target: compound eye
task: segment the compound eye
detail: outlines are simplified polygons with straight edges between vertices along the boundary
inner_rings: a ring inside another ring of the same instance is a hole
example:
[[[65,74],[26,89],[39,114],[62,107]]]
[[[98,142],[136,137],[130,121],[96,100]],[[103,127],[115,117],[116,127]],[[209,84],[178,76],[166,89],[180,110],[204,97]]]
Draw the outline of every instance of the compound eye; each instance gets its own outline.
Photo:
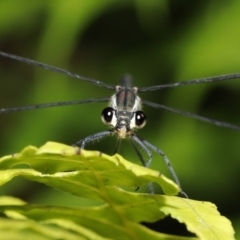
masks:
[[[114,113],[114,109],[110,107],[108,107],[104,109],[101,114],[101,118],[103,122],[104,123],[109,125],[110,124],[111,124],[113,117]]]
[[[137,128],[141,128],[145,126],[146,122],[146,118],[147,119],[145,114],[141,111],[137,111],[135,114],[135,124]]]

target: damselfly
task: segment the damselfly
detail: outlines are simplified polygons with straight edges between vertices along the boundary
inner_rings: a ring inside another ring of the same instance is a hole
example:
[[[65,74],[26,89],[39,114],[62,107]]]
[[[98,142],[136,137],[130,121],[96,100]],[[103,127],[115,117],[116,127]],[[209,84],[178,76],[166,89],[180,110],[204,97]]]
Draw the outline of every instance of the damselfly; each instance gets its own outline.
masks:
[[[155,91],[163,89],[189,85],[216,82],[240,78],[240,73],[204,78],[181,82],[158,85],[140,88],[132,87],[130,76],[125,76],[122,80],[120,84],[116,86],[107,84],[98,80],[87,78],[77,74],[55,67],[29,59],[6,53],[0,52],[1,56],[43,68],[48,70],[66,75],[107,89],[115,91],[115,92],[111,97],[105,98],[98,98],[73,101],[55,102],[24,106],[20,107],[4,108],[0,109],[0,114],[18,111],[32,110],[36,109],[81,104],[97,102],[109,102],[109,106],[102,110],[102,120],[105,124],[110,126],[110,130],[106,130],[89,136],[73,144],[83,149],[87,143],[117,134],[118,139],[115,152],[118,152],[121,140],[126,138],[129,139],[143,166],[148,167],[152,160],[152,152],[159,154],[165,162],[174,180],[179,186],[181,188],[178,178],[168,158],[163,151],[146,140],[142,138],[135,133],[135,130],[144,127],[146,123],[146,115],[142,112],[141,107],[142,104],[158,109],[162,109],[185,116],[209,123],[222,127],[240,131],[240,126],[238,126],[224,122],[208,118],[184,111],[179,110],[156,103],[141,99],[138,95],[138,93],[150,91]],[[142,152],[148,157],[144,159]],[[185,197],[186,195],[182,190],[181,192]]]

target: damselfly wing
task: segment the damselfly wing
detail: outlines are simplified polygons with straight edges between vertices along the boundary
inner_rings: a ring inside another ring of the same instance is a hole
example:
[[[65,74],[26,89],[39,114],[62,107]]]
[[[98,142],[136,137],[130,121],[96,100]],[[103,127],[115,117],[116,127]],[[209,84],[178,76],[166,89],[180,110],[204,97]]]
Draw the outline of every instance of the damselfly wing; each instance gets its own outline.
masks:
[[[133,87],[129,76],[125,76],[119,85],[110,85],[95,79],[87,78],[60,68],[55,67],[29,59],[10,54],[4,52],[0,52],[1,56],[15,60],[62,74],[114,91],[113,96],[102,98],[95,98],[73,101],[55,102],[32,105],[0,109],[0,114],[18,111],[35,110],[35,109],[55,107],[83,104],[97,102],[108,102],[109,106],[102,110],[102,122],[110,126],[110,130],[106,130],[89,136],[81,140],[74,144],[84,149],[89,142],[93,142],[109,136],[116,135],[118,140],[115,152],[119,151],[120,142],[124,139],[129,139],[137,155],[143,166],[148,167],[152,160],[152,153],[154,152],[160,155],[165,162],[174,180],[179,186],[181,190],[180,182],[166,154],[159,148],[138,135],[135,130],[145,126],[147,117],[142,110],[142,105],[146,105],[161,110],[166,110],[178,114],[206,122],[221,127],[240,131],[240,126],[197,115],[197,114],[175,109],[167,106],[141,99],[138,94],[142,92],[161,90],[167,88],[173,88],[183,86],[201,84],[214,82],[218,82],[240,78],[240,73],[197,79],[183,82],[172,83],[152,86],[139,88],[137,87]],[[183,191],[181,191],[182,195],[187,196]],[[145,153],[143,157],[142,151]]]

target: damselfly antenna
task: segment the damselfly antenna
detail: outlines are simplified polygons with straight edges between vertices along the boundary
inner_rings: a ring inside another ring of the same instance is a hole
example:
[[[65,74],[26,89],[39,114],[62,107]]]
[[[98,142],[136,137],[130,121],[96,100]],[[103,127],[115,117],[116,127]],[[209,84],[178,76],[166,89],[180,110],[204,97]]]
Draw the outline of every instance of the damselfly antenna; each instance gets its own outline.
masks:
[[[58,102],[48,103],[18,107],[0,109],[0,114],[16,111],[21,111],[52,107],[74,105],[86,103],[101,102],[109,102],[109,106],[102,111],[102,120],[106,125],[110,126],[110,130],[108,130],[91,135],[79,141],[75,144],[81,148],[85,148],[85,145],[89,143],[109,136],[116,135],[118,136],[117,146],[114,152],[118,152],[121,140],[126,138],[129,139],[143,166],[148,167],[152,160],[152,152],[155,152],[161,156],[166,164],[174,180],[181,189],[180,183],[176,174],[168,158],[163,151],[158,148],[136,134],[135,130],[145,127],[146,121],[146,115],[141,110],[142,104],[144,104],[157,109],[162,109],[185,116],[213,124],[218,126],[240,131],[240,126],[235,125],[204,117],[188,112],[179,110],[159,104],[143,100],[138,95],[139,92],[154,91],[174,87],[213,82],[228,80],[238,78],[240,78],[240,73],[198,79],[182,82],[152,86],[142,88],[132,87],[130,77],[126,76],[122,79],[121,84],[117,86],[109,85],[97,80],[84,77],[74,73],[29,59],[6,53],[0,51],[1,56],[36,66],[59,73],[109,89],[116,91],[110,98],[108,97],[95,99],[77,100],[62,102]],[[143,151],[147,157],[145,159],[139,149]],[[180,193],[186,197],[188,196],[182,191]]]

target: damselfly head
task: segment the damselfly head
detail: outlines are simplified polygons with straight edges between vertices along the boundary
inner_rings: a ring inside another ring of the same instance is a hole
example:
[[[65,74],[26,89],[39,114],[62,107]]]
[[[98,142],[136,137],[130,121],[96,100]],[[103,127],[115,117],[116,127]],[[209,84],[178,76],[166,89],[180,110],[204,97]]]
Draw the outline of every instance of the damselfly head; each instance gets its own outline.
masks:
[[[94,79],[84,77],[80,75],[71,72],[29,59],[6,53],[0,52],[0,56],[11,58],[18,61],[27,63],[30,65],[36,66],[72,77],[82,81],[88,82],[107,89],[115,90],[115,93],[109,98],[103,98],[79,100],[75,101],[59,102],[34,105],[5,109],[0,109],[0,113],[5,113],[14,111],[27,110],[59,106],[109,101],[109,106],[102,111],[102,121],[111,127],[111,129],[93,134],[77,142],[75,145],[84,148],[89,142],[93,142],[117,133],[118,138],[115,152],[118,152],[121,140],[124,138],[128,138],[132,144],[137,155],[143,166],[148,167],[152,160],[152,152],[156,153],[162,157],[174,180],[181,189],[180,183],[176,174],[168,158],[162,150],[136,134],[134,130],[138,128],[142,128],[146,123],[146,115],[141,110],[141,104],[147,105],[156,109],[163,109],[178,114],[206,122],[222,127],[229,128],[240,131],[240,127],[235,125],[204,117],[195,114],[165,106],[161,104],[139,99],[138,92],[155,91],[165,88],[170,88],[188,85],[199,84],[229,80],[240,77],[240,73],[191,80],[189,81],[165,84],[141,88],[131,87],[131,79],[128,77],[123,78],[121,85],[116,87]],[[181,191],[182,195],[187,196],[183,191]]]
[[[114,95],[110,98],[109,107],[105,108],[102,112],[102,120],[105,124],[109,125],[113,128],[115,133],[117,133],[120,138],[130,137],[136,128],[143,128],[146,123],[146,115],[141,111],[141,100],[137,93],[137,87],[131,88],[131,79],[129,75],[127,75],[122,78],[121,82],[121,86],[116,86],[116,91]]]

